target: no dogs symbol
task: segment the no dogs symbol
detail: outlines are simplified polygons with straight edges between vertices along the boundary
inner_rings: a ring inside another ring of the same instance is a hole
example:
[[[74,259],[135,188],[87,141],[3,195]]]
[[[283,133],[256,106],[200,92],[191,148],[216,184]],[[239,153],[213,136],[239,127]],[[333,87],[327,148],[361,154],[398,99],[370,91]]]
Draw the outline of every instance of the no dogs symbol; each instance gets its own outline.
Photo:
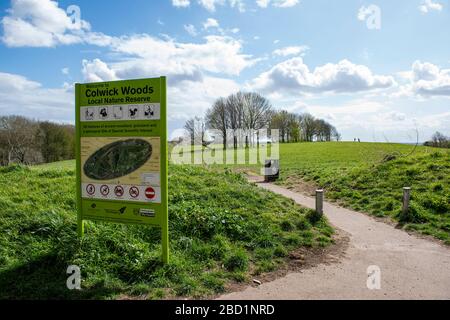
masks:
[[[129,193],[131,197],[136,198],[139,196],[139,189],[136,187],[134,186],[130,188]]]
[[[122,186],[116,186],[114,190],[115,195],[118,197],[122,197],[124,193],[124,190]]]

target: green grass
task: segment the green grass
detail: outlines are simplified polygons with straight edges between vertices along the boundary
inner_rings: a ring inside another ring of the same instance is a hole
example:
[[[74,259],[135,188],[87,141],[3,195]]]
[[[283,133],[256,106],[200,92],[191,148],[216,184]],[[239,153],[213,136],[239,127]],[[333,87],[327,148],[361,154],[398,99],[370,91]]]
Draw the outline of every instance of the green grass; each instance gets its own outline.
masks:
[[[450,154],[448,150],[419,147],[412,153],[414,146],[398,144],[391,144],[339,142],[341,143],[313,143],[287,144],[281,145],[280,152],[281,179],[280,184],[291,186],[300,180],[308,181],[315,185],[326,189],[326,197],[334,199],[351,208],[381,217],[388,216],[400,222],[408,229],[413,229],[440,239],[450,244]],[[411,209],[408,216],[401,216],[402,187],[412,187]],[[386,155],[395,156],[392,160],[386,162]]]
[[[316,221],[311,211],[299,207],[292,201],[260,189],[247,183],[243,177],[228,170],[219,172],[200,167],[170,165],[169,170],[169,215],[171,262],[164,266],[160,261],[161,249],[159,229],[140,226],[87,222],[85,237],[81,241],[76,234],[75,188],[74,161],[27,168],[19,166],[0,168],[0,273],[0,299],[69,299],[116,298],[121,295],[132,296],[144,296],[150,300],[178,296],[203,297],[224,292],[229,282],[250,280],[253,275],[274,270],[286,262],[286,254],[299,247],[326,246],[331,242],[332,230],[324,219]],[[71,291],[66,288],[67,267],[72,264],[80,266],[82,274],[82,291]]]

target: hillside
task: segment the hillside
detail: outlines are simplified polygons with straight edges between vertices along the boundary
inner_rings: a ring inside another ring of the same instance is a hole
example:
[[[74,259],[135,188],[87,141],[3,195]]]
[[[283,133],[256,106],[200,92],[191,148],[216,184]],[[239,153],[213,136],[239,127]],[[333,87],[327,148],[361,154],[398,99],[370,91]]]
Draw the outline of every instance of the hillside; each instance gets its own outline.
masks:
[[[169,170],[169,210],[171,263],[163,266],[160,261],[161,248],[159,231],[153,228],[103,223],[87,222],[86,236],[80,241],[76,234],[75,187],[74,161],[67,161],[43,166],[31,167],[12,166],[0,168],[0,285],[0,299],[93,298],[112,298],[134,296],[145,298],[164,298],[177,296],[202,297],[226,291],[230,283],[251,280],[252,275],[274,270],[286,262],[286,257],[290,251],[302,246],[310,247],[325,246],[331,242],[332,230],[325,220],[317,221],[312,211],[300,208],[291,201],[248,184],[242,176],[226,171],[218,172],[199,167],[170,165]],[[77,264],[82,270],[82,290],[78,292],[70,291],[66,288],[67,266]]]
[[[395,144],[361,143],[343,142],[341,143],[289,144],[281,145],[281,179],[280,184],[294,188],[303,185],[305,181],[311,185],[325,188],[327,198],[336,200],[343,204],[356,210],[366,212],[380,217],[389,216],[400,222],[404,228],[417,230],[425,234],[430,234],[450,244],[450,154],[448,150],[423,147],[414,148],[414,146]],[[400,215],[402,192],[402,187],[412,187],[411,215],[404,217]]]

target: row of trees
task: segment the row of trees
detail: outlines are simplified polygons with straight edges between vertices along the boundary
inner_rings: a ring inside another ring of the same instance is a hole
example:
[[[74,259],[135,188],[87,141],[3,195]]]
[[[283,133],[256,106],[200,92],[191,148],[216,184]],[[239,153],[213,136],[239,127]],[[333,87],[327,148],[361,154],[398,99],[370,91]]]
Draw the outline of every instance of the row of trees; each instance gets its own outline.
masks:
[[[232,135],[234,148],[238,147],[239,135],[244,131],[244,136],[245,146],[259,142],[258,130],[263,129],[268,129],[269,136],[272,129],[278,129],[280,134],[279,138],[281,142],[318,141],[330,141],[335,140],[339,141],[341,137],[336,128],[322,119],[317,119],[308,113],[298,114],[274,110],[268,99],[257,93],[251,92],[246,93],[238,92],[227,97],[217,99],[211,108],[207,110],[206,114],[204,118],[196,117],[188,120],[184,127],[191,137],[192,141],[196,136],[200,136],[203,142],[207,130],[212,129],[216,130],[220,133],[224,147],[226,148],[228,136]]]
[[[318,119],[307,113],[300,114],[290,113],[284,110],[273,113],[269,124],[272,129],[280,129],[280,138],[281,142],[298,142],[302,141],[309,142],[317,141],[321,142],[328,141],[341,141],[341,135],[333,125],[322,119]]]
[[[72,125],[58,124],[46,121],[44,122],[37,121],[20,116],[2,116],[0,119],[0,165],[8,165],[12,163],[28,164],[45,163],[63,160],[72,159],[75,157],[75,127]]]
[[[439,132],[436,132],[432,137],[431,141],[427,141],[424,145],[433,147],[444,148],[450,148],[450,138]]]

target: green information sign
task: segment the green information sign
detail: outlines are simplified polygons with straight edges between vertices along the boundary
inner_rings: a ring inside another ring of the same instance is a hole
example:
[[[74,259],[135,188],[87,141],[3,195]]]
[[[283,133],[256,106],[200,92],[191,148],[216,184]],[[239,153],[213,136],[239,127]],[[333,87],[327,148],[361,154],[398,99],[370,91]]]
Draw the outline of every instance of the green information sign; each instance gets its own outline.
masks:
[[[80,84],[76,84],[76,137],[78,230],[81,237],[84,232],[84,220],[91,220],[148,225],[160,227],[162,234],[163,262],[168,262],[168,215],[167,172],[167,124],[166,77],[159,78]]]

